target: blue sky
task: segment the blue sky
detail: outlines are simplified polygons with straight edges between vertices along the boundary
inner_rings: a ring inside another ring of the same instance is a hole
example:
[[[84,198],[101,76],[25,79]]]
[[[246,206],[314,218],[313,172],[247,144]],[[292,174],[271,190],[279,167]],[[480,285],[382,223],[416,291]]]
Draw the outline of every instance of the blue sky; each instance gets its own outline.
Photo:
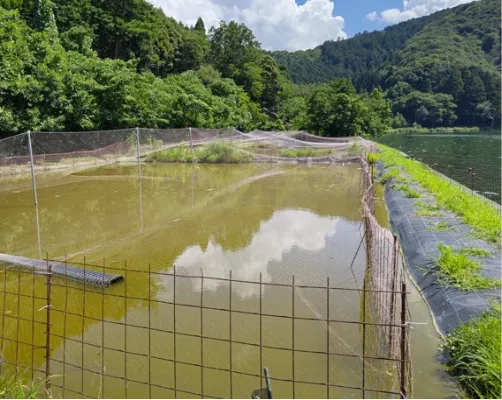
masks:
[[[395,8],[398,9],[402,7],[403,3],[401,0],[346,0],[337,0],[335,3],[335,15],[341,15],[345,20],[345,31],[348,35],[350,37],[359,32],[368,31],[379,30],[389,25],[388,23],[371,21],[366,18],[368,14],[376,10],[383,10]],[[295,0],[297,4],[302,5],[308,0]]]
[[[250,27],[265,50],[304,50],[313,48],[327,40],[345,39],[363,31],[379,30],[389,25],[430,14],[448,7],[452,7],[474,0],[148,0],[162,8],[166,14],[187,25],[194,25],[198,17],[202,17],[207,28],[218,25],[221,20],[235,20]]]

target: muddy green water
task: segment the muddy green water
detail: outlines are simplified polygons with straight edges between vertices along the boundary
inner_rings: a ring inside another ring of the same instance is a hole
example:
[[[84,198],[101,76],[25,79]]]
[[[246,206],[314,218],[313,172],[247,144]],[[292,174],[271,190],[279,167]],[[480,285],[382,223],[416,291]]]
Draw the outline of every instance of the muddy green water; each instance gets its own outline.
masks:
[[[54,397],[174,397],[174,385],[179,397],[193,397],[186,392],[203,392],[208,396],[249,398],[252,391],[260,387],[259,378],[245,375],[260,373],[259,316],[234,313],[230,330],[228,311],[200,310],[193,307],[177,305],[175,327],[172,300],[189,305],[203,304],[215,308],[228,308],[230,297],[233,309],[257,312],[261,301],[263,313],[290,317],[293,300],[295,317],[326,318],[327,306],[326,289],[296,289],[265,286],[233,283],[231,291],[226,281],[177,277],[175,289],[172,276],[163,276],[176,265],[176,273],[227,278],[232,270],[233,279],[270,283],[290,283],[294,274],[296,284],[325,285],[328,276],[332,287],[361,288],[365,272],[364,251],[356,257],[352,270],[349,266],[360,243],[360,172],[357,165],[300,167],[260,165],[218,166],[167,165],[142,165],[142,179],[138,181],[136,165],[109,166],[46,179],[39,175],[39,230],[38,234],[31,190],[18,185],[0,190],[0,252],[33,257],[49,254],[49,258],[58,259],[102,265],[121,270],[126,280],[103,293],[74,284],[74,288],[64,289],[65,282],[55,278],[52,296],[51,329],[51,370],[54,384],[68,388],[64,391],[53,386]],[[317,321],[295,321],[294,330],[290,319],[262,316],[262,344],[287,349],[294,343],[296,348],[320,353],[296,353],[294,365],[291,351],[262,348],[263,365],[268,367],[273,377],[323,383],[360,387],[362,364],[358,357],[323,356],[328,346],[332,353],[361,354],[361,331],[358,325]],[[43,322],[47,315],[42,297],[33,303],[30,296],[46,296],[45,280],[4,269],[0,283],[9,291],[1,301],[5,316],[0,323],[3,335],[2,358],[9,362],[44,369],[44,348],[31,352],[30,345],[43,346],[45,338]],[[423,340],[417,343],[421,355],[414,388],[425,397],[448,397],[452,390],[440,377],[438,364],[434,359],[436,344],[430,325],[425,325]],[[308,384],[273,381],[275,397],[336,398],[361,397],[362,391]],[[329,299],[330,318],[346,321],[360,321],[361,300],[357,292],[331,292]],[[388,390],[394,377],[387,363],[377,362],[370,364],[365,387]],[[194,366],[201,363],[208,367],[227,369],[232,365],[233,373]],[[214,338],[202,339],[165,332],[172,331]],[[229,344],[220,339],[231,339],[251,344]],[[33,372],[26,370],[24,376],[30,378]],[[148,269],[156,274],[148,278]],[[369,351],[379,351],[370,344]],[[101,379],[103,369],[108,377]],[[20,321],[8,316],[25,318]]]

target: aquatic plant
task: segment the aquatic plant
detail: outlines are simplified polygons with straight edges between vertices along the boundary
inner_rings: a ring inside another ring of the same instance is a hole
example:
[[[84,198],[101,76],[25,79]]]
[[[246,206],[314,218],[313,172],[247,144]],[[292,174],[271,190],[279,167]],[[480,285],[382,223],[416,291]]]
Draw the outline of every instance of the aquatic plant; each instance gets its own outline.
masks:
[[[493,309],[483,314],[475,320],[470,321],[462,325],[447,336],[443,345],[443,350],[449,358],[447,365],[448,372],[457,378],[464,392],[464,398],[474,398],[491,399],[501,398],[501,304],[494,304]]]

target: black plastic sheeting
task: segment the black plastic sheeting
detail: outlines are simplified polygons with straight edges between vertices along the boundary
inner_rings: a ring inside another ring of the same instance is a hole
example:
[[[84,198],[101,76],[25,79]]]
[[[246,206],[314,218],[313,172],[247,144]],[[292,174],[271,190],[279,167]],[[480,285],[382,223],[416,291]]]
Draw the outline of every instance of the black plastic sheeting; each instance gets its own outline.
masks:
[[[52,275],[95,286],[100,287],[108,287],[116,283],[123,281],[124,277],[120,275],[110,274],[72,266],[64,263],[34,259],[24,257],[5,254],[0,253],[0,263],[10,264],[21,269],[40,272],[47,272],[49,266],[50,266]]]
[[[418,199],[406,198],[402,192],[392,189],[392,182],[388,182],[386,186],[385,197],[391,224],[399,239],[407,266],[413,278],[429,305],[438,328],[442,334],[446,334],[464,322],[489,309],[494,298],[500,299],[500,289],[474,291],[464,291],[439,283],[435,272],[435,261],[439,258],[440,252],[438,248],[440,242],[457,250],[467,247],[480,248],[493,252],[489,257],[475,257],[483,266],[480,274],[487,277],[500,278],[501,274],[501,257],[500,250],[484,241],[473,237],[471,227],[463,223],[459,217],[451,212],[441,209],[441,216],[435,217],[417,216],[415,203],[419,200],[431,204],[435,204],[434,198],[416,183],[408,184],[422,196]],[[432,230],[433,226],[442,220],[454,228],[447,231]]]

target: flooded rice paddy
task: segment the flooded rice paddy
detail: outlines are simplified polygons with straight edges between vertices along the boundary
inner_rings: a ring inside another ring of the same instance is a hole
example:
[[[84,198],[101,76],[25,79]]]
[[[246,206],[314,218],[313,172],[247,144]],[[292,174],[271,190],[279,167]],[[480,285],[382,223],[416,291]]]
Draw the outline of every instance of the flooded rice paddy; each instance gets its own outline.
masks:
[[[141,166],[141,180],[136,165],[107,166],[38,180],[38,227],[32,192],[20,183],[0,189],[0,252],[4,253],[98,265],[125,276],[126,281],[102,292],[94,290],[55,278],[52,293],[51,330],[51,366],[53,397],[189,397],[202,392],[207,396],[248,398],[260,385],[260,368],[267,365],[271,376],[282,380],[272,382],[275,397],[333,398],[362,397],[362,362],[359,357],[327,356],[321,353],[361,354],[361,329],[359,325],[324,321],[329,306],[329,317],[342,321],[361,321],[361,298],[358,291],[331,291],[328,299],[325,289],[303,289],[242,283],[196,278],[192,276],[231,278],[237,280],[290,285],[293,276],[297,285],[325,286],[328,277],[331,287],[362,288],[366,263],[363,249],[357,253],[361,240],[360,175],[359,164],[333,166],[227,165],[198,165],[152,164]],[[7,289],[1,304],[5,315],[21,316],[22,320],[5,317],[1,324],[3,335],[2,360],[44,370],[46,279],[9,270],[0,275],[0,283]],[[414,385],[422,396],[448,397],[452,390],[441,378],[436,356],[433,330],[429,322],[421,331],[424,338],[411,344],[428,349],[417,353],[419,373]],[[366,389],[389,389],[394,378],[386,362],[373,361],[366,376]],[[41,375],[28,369],[18,372],[27,379]],[[231,325],[227,310],[230,301],[233,309],[250,313],[232,314]],[[173,266],[187,278],[172,279]],[[287,319],[294,313],[295,317],[312,318],[308,321]],[[296,349],[311,351],[292,355],[293,342]],[[200,301],[212,309],[199,310]],[[173,308],[174,295],[177,303],[187,304]],[[336,387],[321,386],[327,380]],[[379,397],[369,390],[367,397]],[[31,345],[41,347],[32,352]]]

